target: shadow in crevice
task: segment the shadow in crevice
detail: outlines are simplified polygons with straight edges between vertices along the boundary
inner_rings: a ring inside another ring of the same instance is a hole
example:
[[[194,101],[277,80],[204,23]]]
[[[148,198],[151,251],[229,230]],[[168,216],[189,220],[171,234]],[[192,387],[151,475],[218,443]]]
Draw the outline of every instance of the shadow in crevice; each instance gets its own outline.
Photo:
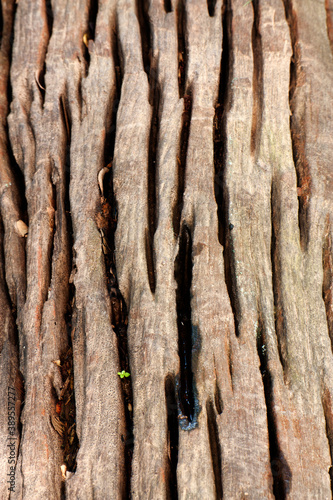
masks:
[[[310,173],[310,168],[307,160],[305,151],[306,137],[306,128],[303,123],[305,119],[304,114],[305,110],[300,114],[297,100],[298,92],[302,85],[301,83],[304,78],[302,73],[300,47],[298,37],[298,25],[296,13],[293,8],[292,0],[284,0],[286,17],[289,27],[293,52],[290,67],[290,84],[289,99],[291,115],[290,118],[290,129],[294,162],[297,180],[297,190],[299,205],[299,212],[298,216],[301,248],[306,251],[309,239],[309,209],[312,187],[312,179]]]
[[[178,75],[179,97],[181,98],[185,96],[186,90],[187,57],[186,36],[186,17],[185,0],[178,0],[176,11],[177,23],[178,45]]]
[[[214,17],[215,14],[216,0],[207,0],[207,4],[208,12],[210,17]]]
[[[212,459],[214,475],[216,495],[216,500],[221,500],[223,497],[222,476],[221,455],[221,447],[219,437],[218,429],[216,419],[216,413],[215,413],[212,401],[209,400],[206,404],[207,418],[209,438],[210,447]]]
[[[140,29],[141,39],[142,58],[144,71],[145,71],[148,77],[148,81],[150,81],[150,74],[152,54],[152,48],[151,37],[152,37],[148,12],[149,8],[149,0],[136,0],[136,11]]]
[[[234,226],[229,219],[229,196],[227,187],[225,181],[225,176],[227,156],[228,152],[227,147],[227,117],[232,105],[232,101],[233,97],[231,84],[233,76],[233,44],[232,21],[233,14],[230,0],[224,0],[223,7],[223,39],[220,78],[218,98],[215,108],[214,125],[214,167],[215,171],[214,180],[214,192],[217,205],[218,225],[218,239],[223,248],[225,275],[226,284],[234,317],[236,334],[238,337],[238,304],[236,290],[235,265],[234,258],[232,232]]]
[[[333,263],[332,240],[330,226],[330,218],[327,214],[324,239],[322,261],[323,259],[323,278],[322,295],[325,306],[326,312],[326,317],[329,335],[330,337],[332,354],[333,352],[333,298],[332,294],[333,284]]]
[[[179,146],[177,158],[177,196],[173,212],[173,228],[175,236],[179,237],[181,215],[183,206],[183,199],[185,184],[186,162],[191,121],[192,111],[192,95],[190,91],[189,95],[184,96],[184,107],[182,115],[182,122]]]
[[[98,13],[98,0],[90,0],[89,7],[86,29],[86,31],[83,36],[83,46],[84,44],[83,56],[86,62],[86,67],[85,76],[87,76],[89,72],[90,63],[89,40],[95,40],[96,30],[96,25]]]
[[[251,139],[250,147],[251,149],[251,154],[257,156],[259,151],[262,126],[263,102],[263,62],[262,43],[260,29],[260,7],[259,0],[253,0],[252,3],[254,14],[254,18],[252,32],[253,69],[253,111],[252,116]]]
[[[191,302],[192,264],[192,237],[189,228],[184,224],[181,230],[179,240],[179,251],[175,263],[175,267],[174,274],[177,285],[176,296],[177,322],[178,332],[178,350],[180,362],[180,373],[176,380],[178,399],[180,425],[183,430],[191,430],[197,426],[197,418],[199,411],[199,405],[196,393],[193,369],[194,360],[193,356],[198,347],[198,334],[197,327],[192,324],[191,313]]]
[[[280,500],[285,500],[290,492],[292,485],[292,472],[285,458],[280,446],[277,433],[273,391],[273,380],[268,365],[268,355],[265,337],[265,329],[261,319],[259,317],[257,335],[257,350],[260,362],[260,370],[262,378],[264,390],[267,414],[267,419],[269,442],[270,460],[273,479],[273,491],[275,499]]]
[[[173,376],[168,375],[165,380],[165,391],[167,415],[168,441],[169,466],[168,470],[169,482],[169,489],[168,493],[171,500],[178,500],[177,473],[178,455],[179,433],[177,405],[175,384]]]

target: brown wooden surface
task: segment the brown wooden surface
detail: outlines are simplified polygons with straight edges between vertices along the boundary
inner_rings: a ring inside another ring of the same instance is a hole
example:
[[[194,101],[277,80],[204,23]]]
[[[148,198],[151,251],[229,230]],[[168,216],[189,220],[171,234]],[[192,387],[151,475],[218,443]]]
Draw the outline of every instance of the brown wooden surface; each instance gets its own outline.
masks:
[[[333,399],[333,173],[333,5],[331,0],[150,0],[0,0],[0,72],[0,436],[1,440],[0,497],[6,499],[254,499],[328,499],[332,497]],[[15,491],[8,491],[10,442],[15,456]],[[9,436],[9,391],[16,392],[13,436]],[[119,377],[123,369],[131,376]]]

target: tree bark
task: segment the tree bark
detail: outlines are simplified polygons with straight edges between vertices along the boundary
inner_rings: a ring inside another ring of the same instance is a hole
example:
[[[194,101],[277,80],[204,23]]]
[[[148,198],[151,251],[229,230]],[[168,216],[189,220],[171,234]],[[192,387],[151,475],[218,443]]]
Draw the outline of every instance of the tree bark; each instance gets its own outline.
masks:
[[[183,0],[18,0],[0,1],[0,372],[1,498],[20,499],[216,499],[332,499],[333,411],[333,195],[332,154],[333,138],[333,0]]]

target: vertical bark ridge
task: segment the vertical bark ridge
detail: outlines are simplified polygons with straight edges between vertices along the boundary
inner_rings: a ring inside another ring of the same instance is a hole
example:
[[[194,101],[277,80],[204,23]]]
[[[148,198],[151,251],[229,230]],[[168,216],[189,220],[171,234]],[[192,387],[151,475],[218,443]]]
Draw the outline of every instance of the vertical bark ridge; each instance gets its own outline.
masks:
[[[101,202],[98,179],[104,164],[106,136],[116,95],[116,80],[114,62],[112,55],[112,32],[115,28],[116,10],[115,1],[99,1],[94,40],[89,41],[90,64],[87,76],[82,78],[75,58],[68,70],[75,71],[76,79],[68,81],[72,120],[71,171],[70,197],[73,226],[76,272],[74,276],[76,317],[74,326],[73,345],[75,376],[75,393],[77,417],[77,430],[80,443],[75,474],[66,483],[66,494],[71,497],[80,495],[85,483],[84,496],[106,498],[112,490],[116,498],[123,498],[126,490],[125,465],[125,419],[120,376],[116,375],[120,369],[116,333],[112,327],[112,300],[107,287],[107,276],[99,229],[96,218]],[[81,79],[82,105],[81,120],[77,98],[77,82]],[[85,27],[83,23],[80,28],[82,38]],[[84,158],[80,155],[85,150]]]

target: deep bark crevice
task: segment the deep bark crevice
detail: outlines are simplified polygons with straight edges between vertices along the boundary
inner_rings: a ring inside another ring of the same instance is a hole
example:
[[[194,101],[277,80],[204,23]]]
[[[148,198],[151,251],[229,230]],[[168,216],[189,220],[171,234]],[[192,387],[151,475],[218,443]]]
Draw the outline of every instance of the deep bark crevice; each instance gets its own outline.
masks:
[[[221,396],[221,392],[218,384],[216,379],[215,384],[214,402],[216,411],[218,415],[221,415],[223,411],[223,401]]]
[[[269,440],[269,444],[270,460],[273,479],[273,491],[274,495],[277,500],[285,500],[291,490],[292,482],[292,473],[279,444],[278,433],[276,425],[276,421],[274,401],[273,390],[273,382],[271,374],[269,370],[268,361],[268,355],[265,337],[265,331],[263,323],[259,316],[257,335],[257,350],[260,362],[260,370],[262,378],[267,412],[267,420]]]
[[[253,0],[252,3],[254,14],[254,18],[252,32],[253,69],[253,108],[251,134],[251,154],[256,155],[259,150],[262,126],[263,102],[263,60],[262,43],[260,31],[260,7],[259,0]]]
[[[105,264],[106,282],[111,304],[111,324],[117,338],[120,372],[124,371],[131,373],[130,366],[127,335],[128,315],[126,304],[119,288],[115,259],[115,242],[114,237],[117,225],[117,202],[114,194],[112,168],[110,168],[104,177],[104,195],[101,199],[101,203],[96,218],[96,222],[102,237],[102,246]],[[133,424],[133,397],[131,377],[125,377],[121,379],[122,397],[124,407],[126,434],[122,439],[125,445],[125,473],[126,477],[124,481],[126,485],[125,498],[130,498],[130,483],[134,443]]]
[[[272,283],[274,302],[274,312],[275,330],[277,338],[278,353],[281,365],[285,375],[285,323],[282,305],[281,304],[280,276],[279,243],[278,241],[279,237],[279,217],[280,219],[279,209],[280,205],[277,199],[277,193],[273,184],[271,188],[271,220],[272,224],[271,231],[271,253],[272,275]]]
[[[186,161],[191,120],[192,112],[192,94],[190,93],[184,97],[184,107],[182,115],[182,121],[178,153],[177,158],[177,196],[173,212],[173,228],[175,236],[179,237],[181,216],[183,205],[183,198],[185,186]]]
[[[84,44],[83,56],[86,62],[86,77],[89,73],[90,59],[89,44],[89,40],[94,40],[96,34],[95,32],[96,28],[96,24],[98,12],[98,0],[90,0],[89,7],[88,17],[87,22],[87,28],[86,32],[83,37],[83,46]]]
[[[117,97],[115,100],[113,108],[113,115],[116,117],[121,95],[121,90],[122,86],[124,69],[123,66],[123,56],[121,52],[121,46],[119,38],[119,34],[118,21],[117,16],[115,15],[113,28],[112,33],[111,42],[112,56],[114,64],[115,73],[116,79],[116,91]],[[115,124],[114,126],[114,136],[115,134]]]
[[[152,54],[151,31],[148,10],[149,9],[148,0],[136,0],[137,14],[140,29],[141,39],[141,43],[143,66],[144,70],[148,76],[148,80],[150,81],[151,75],[151,60]]]
[[[154,247],[153,243],[157,224],[157,192],[156,181],[157,163],[158,141],[160,122],[160,89],[158,81],[158,70],[156,61],[152,62],[150,74],[154,76],[150,78],[150,102],[153,108],[150,129],[148,159],[148,191],[147,195],[148,211],[148,230],[146,234],[146,256],[149,284],[152,293],[155,293],[156,283],[154,257]]]
[[[329,472],[332,494],[333,492],[333,434],[333,413],[332,400],[330,392],[326,387],[323,393],[322,400],[322,404],[325,418],[326,426],[326,433],[329,446],[330,449],[331,465],[328,472]]]
[[[172,4],[171,0],[163,0],[164,9],[165,13],[169,13],[172,12]]]
[[[90,0],[89,12],[88,23],[89,36],[93,41],[95,38],[95,34],[97,17],[98,13],[98,0]]]
[[[216,420],[216,415],[212,401],[208,400],[206,404],[207,418],[210,448],[212,460],[214,475],[216,495],[216,500],[221,500],[223,497],[222,475],[221,456],[221,447],[219,439],[219,433]]]
[[[329,215],[327,215],[324,239],[323,250],[323,281],[322,292],[323,300],[325,305],[327,322],[329,335],[330,337],[332,353],[333,353],[333,298],[332,296],[333,278],[332,245],[332,241],[330,227],[330,220]]]
[[[50,39],[52,35],[53,25],[53,21],[54,17],[53,13],[52,4],[51,0],[45,0],[45,5],[47,24],[48,25],[49,39]]]
[[[214,17],[215,15],[216,0],[207,0],[207,4],[208,12],[210,17]]]
[[[185,34],[186,32],[186,17],[185,0],[178,0],[176,9],[177,21],[178,48],[178,76],[179,96],[180,98],[184,97],[186,90],[185,85],[186,87],[187,63],[187,51]]]
[[[179,435],[179,431],[177,409],[177,403],[174,376],[168,375],[165,380],[165,392],[167,416],[168,440],[169,472],[169,488],[168,495],[171,500],[178,500],[177,474],[178,455]]]
[[[179,239],[179,252],[175,262],[175,270],[174,274],[177,285],[176,296],[177,322],[178,332],[178,350],[180,361],[180,373],[177,382],[180,426],[184,430],[190,430],[197,426],[198,403],[195,389],[192,358],[192,352],[195,341],[196,329],[191,320],[191,302],[192,264],[192,237],[189,229],[184,223]]]
[[[297,179],[297,192],[299,204],[299,226],[301,247],[304,252],[307,248],[309,236],[309,205],[311,194],[312,182],[309,165],[305,154],[306,134],[306,128],[304,122],[304,116],[296,115],[297,100],[297,91],[304,83],[305,77],[301,66],[300,49],[298,37],[298,32],[297,17],[291,0],[284,0],[286,17],[289,27],[293,53],[290,66],[290,84],[289,99],[291,115],[290,118],[290,127],[293,155]]]
[[[238,325],[236,285],[234,267],[234,258],[232,248],[232,231],[234,228],[233,222],[229,220],[229,197],[227,188],[224,181],[225,175],[227,155],[227,117],[232,105],[232,101],[233,97],[231,83],[233,76],[233,53],[232,12],[230,0],[224,0],[223,5],[223,16],[222,20],[223,34],[222,53],[218,100],[215,107],[214,126],[214,167],[215,171],[214,180],[214,189],[217,206],[218,222],[218,239],[223,248],[225,275],[226,284],[234,317],[236,334],[238,337]]]
[[[52,189],[52,199],[51,201],[54,212],[53,219],[51,222],[50,232],[49,255],[49,274],[48,289],[50,289],[52,282],[53,265],[54,251],[55,232],[57,231],[57,211],[59,203],[57,185],[52,181],[52,175],[50,180]]]
[[[73,363],[74,363],[72,347],[70,346],[62,355],[60,358],[60,368],[63,385],[61,399],[57,400],[56,411],[59,415],[60,420],[63,425],[62,447],[63,451],[63,459],[68,471],[71,472],[76,472],[76,458],[80,446],[76,430],[76,409],[75,402],[74,379],[74,374]]]

